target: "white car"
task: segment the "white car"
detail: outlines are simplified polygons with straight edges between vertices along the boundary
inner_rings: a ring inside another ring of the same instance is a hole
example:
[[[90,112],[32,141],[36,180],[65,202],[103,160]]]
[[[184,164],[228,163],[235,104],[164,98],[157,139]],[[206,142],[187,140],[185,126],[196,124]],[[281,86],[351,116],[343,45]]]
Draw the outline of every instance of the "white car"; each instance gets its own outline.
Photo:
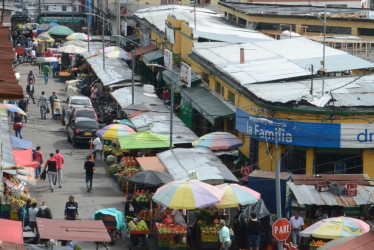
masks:
[[[85,96],[72,96],[68,98],[67,99],[65,102],[65,107],[68,108],[71,106],[73,106],[73,108],[77,108],[92,107],[92,104],[89,98]]]

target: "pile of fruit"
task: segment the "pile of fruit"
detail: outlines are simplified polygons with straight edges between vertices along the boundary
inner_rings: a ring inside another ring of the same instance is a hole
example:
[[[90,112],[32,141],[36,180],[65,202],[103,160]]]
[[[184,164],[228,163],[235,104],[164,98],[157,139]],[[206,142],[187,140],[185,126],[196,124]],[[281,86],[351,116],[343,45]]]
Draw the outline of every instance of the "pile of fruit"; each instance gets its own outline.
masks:
[[[59,76],[67,77],[72,75],[68,72],[63,72],[65,71],[61,72],[60,71]]]
[[[200,229],[203,235],[218,235],[219,233],[220,227],[219,229],[219,224],[216,224],[214,225],[201,227]]]
[[[132,221],[131,220],[128,224],[130,231],[148,231],[148,228],[146,224],[143,220],[140,220],[137,224],[137,225]]]
[[[147,221],[152,221],[152,214],[149,210],[145,209],[143,210],[141,210],[137,215],[138,219],[144,220]]]
[[[309,245],[311,247],[320,247],[324,245],[325,244],[327,243],[321,240],[312,240]]]
[[[145,191],[143,188],[141,191],[137,190],[136,193],[136,201],[139,203],[143,202],[144,203],[149,203],[150,201],[150,195],[149,190]]]
[[[156,226],[159,234],[186,234],[187,232],[185,227],[181,225],[169,224],[156,223]]]
[[[130,156],[125,156],[121,158],[121,161],[125,163],[127,167],[128,166],[137,166],[139,165],[137,161],[136,161],[134,157]]]

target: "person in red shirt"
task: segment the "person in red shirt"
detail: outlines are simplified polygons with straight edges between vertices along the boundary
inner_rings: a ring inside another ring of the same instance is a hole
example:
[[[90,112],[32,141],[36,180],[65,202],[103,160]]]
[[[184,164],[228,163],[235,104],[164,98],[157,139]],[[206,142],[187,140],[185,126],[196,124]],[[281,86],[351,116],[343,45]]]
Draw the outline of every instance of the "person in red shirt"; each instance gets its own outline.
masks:
[[[45,53],[45,57],[52,57],[53,55],[53,53],[48,49]]]
[[[60,154],[59,149],[56,149],[56,154],[54,156],[55,161],[56,159],[57,169],[57,175],[59,186],[59,188],[61,188],[62,182],[62,171],[64,162],[64,158],[62,154]]]
[[[40,170],[43,163],[43,153],[41,152],[41,148],[42,147],[38,146],[37,145],[36,150],[33,154],[33,161],[35,161],[39,162],[40,165],[39,166],[36,170],[35,173],[36,173],[36,177],[37,179],[40,174]]]
[[[169,100],[169,92],[164,86],[162,94],[163,102],[166,104]]]

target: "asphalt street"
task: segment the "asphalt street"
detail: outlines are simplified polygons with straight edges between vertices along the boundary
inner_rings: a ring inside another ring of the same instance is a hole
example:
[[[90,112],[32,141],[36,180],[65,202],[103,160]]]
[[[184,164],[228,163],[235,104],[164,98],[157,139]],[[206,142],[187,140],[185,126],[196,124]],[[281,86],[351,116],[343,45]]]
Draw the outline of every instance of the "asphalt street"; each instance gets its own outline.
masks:
[[[85,157],[89,152],[88,147],[84,148],[73,148],[69,142],[60,121],[52,120],[51,113],[47,114],[47,120],[41,120],[40,113],[37,103],[34,105],[30,99],[28,113],[28,121],[24,125],[22,131],[24,139],[34,142],[35,146],[41,146],[41,151],[43,152],[44,162],[49,158],[49,154],[54,153],[57,148],[64,155],[65,161],[63,168],[63,179],[62,188],[55,187],[54,192],[49,191],[48,180],[44,181],[38,180],[37,186],[29,186],[30,194],[38,200],[38,206],[41,206],[42,201],[46,201],[48,206],[51,210],[54,219],[64,219],[64,208],[70,194],[73,194],[79,206],[79,220],[92,220],[95,212],[100,209],[113,207],[123,211],[124,206],[125,196],[114,181],[107,174],[107,167],[105,163],[99,156],[96,160],[96,169],[93,180],[93,191],[88,194],[85,184],[85,172],[83,168]],[[51,74],[47,85],[44,84],[44,79],[37,66],[26,64],[21,64],[14,69],[21,74],[19,82],[26,94],[26,77],[30,70],[33,71],[36,79],[34,96],[38,98],[44,90],[48,98],[55,92],[60,100],[66,100],[64,89],[64,84],[59,82],[57,78],[53,79]],[[122,239],[118,239],[117,244],[113,246],[109,245],[109,249],[128,249],[128,244],[124,236]],[[96,245],[92,242],[78,242],[83,249],[96,249]],[[102,245],[98,249],[105,249]],[[15,133],[11,128],[11,134]]]

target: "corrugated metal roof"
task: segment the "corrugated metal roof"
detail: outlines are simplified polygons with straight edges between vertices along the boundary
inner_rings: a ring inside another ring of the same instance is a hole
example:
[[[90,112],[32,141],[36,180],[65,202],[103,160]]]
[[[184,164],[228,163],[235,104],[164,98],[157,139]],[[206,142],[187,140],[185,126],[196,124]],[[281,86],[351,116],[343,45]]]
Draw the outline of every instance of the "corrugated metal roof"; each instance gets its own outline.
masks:
[[[199,180],[212,184],[219,184],[225,182],[238,182],[237,178],[231,172],[210,149],[204,148],[177,148],[156,154],[168,172],[172,175],[175,180],[188,179],[188,175],[189,171],[195,170],[197,172]]]
[[[193,31],[194,37],[198,37],[218,41],[225,41],[235,43],[240,43],[257,41],[272,40],[273,39],[259,32],[252,30],[239,27],[228,22],[223,16],[204,8],[196,8],[196,30]],[[168,15],[174,15],[177,19],[186,21],[190,27],[194,27],[194,7],[175,5],[165,5],[138,10],[134,14],[137,18],[145,20],[156,27],[160,33],[164,34],[166,26],[165,21]]]
[[[319,192],[315,189],[314,185],[295,185],[292,181],[287,183],[291,189],[296,198],[297,202],[301,205],[312,205],[345,206],[354,206],[365,205],[369,202],[374,202],[374,200],[372,196],[374,192],[374,186],[358,186],[358,192],[357,196],[348,196],[344,195],[340,196],[335,195],[329,192]]]
[[[311,85],[311,79],[307,80],[288,82],[283,82],[260,84],[251,84],[246,86],[251,92],[261,99],[270,102],[278,102],[282,103],[306,101],[312,105],[320,107],[330,106],[339,107],[357,107],[362,106],[369,107],[374,106],[374,98],[372,98],[374,91],[374,75],[368,75],[364,76],[355,76],[343,77],[325,78],[325,90],[327,93],[322,98],[322,79],[314,79],[313,88],[313,97],[310,93]]]
[[[233,45],[227,45],[220,43],[215,44],[211,46],[199,47],[193,49],[193,54],[209,62],[224,73],[230,76],[235,80],[247,88],[249,84],[280,80],[286,80],[291,78],[311,75],[306,69],[312,64],[316,70],[321,68],[320,62],[322,58],[323,45],[304,38],[295,39],[275,40]],[[337,72],[356,69],[369,68],[374,67],[374,64],[339,50],[326,46],[326,66],[327,72]],[[240,48],[244,48],[245,54],[245,63],[240,64]]]
[[[160,99],[154,94],[148,94],[144,92],[142,87],[135,86],[134,90],[135,104],[139,104],[144,103],[150,111],[141,114],[131,118],[130,119],[136,128],[137,131],[147,131],[166,135],[170,135],[170,111]],[[198,138],[193,131],[192,131],[182,122],[178,116],[174,115],[173,118],[173,144],[190,143]],[[130,106],[132,102],[131,87],[125,87],[114,91],[111,94],[123,109]]]

